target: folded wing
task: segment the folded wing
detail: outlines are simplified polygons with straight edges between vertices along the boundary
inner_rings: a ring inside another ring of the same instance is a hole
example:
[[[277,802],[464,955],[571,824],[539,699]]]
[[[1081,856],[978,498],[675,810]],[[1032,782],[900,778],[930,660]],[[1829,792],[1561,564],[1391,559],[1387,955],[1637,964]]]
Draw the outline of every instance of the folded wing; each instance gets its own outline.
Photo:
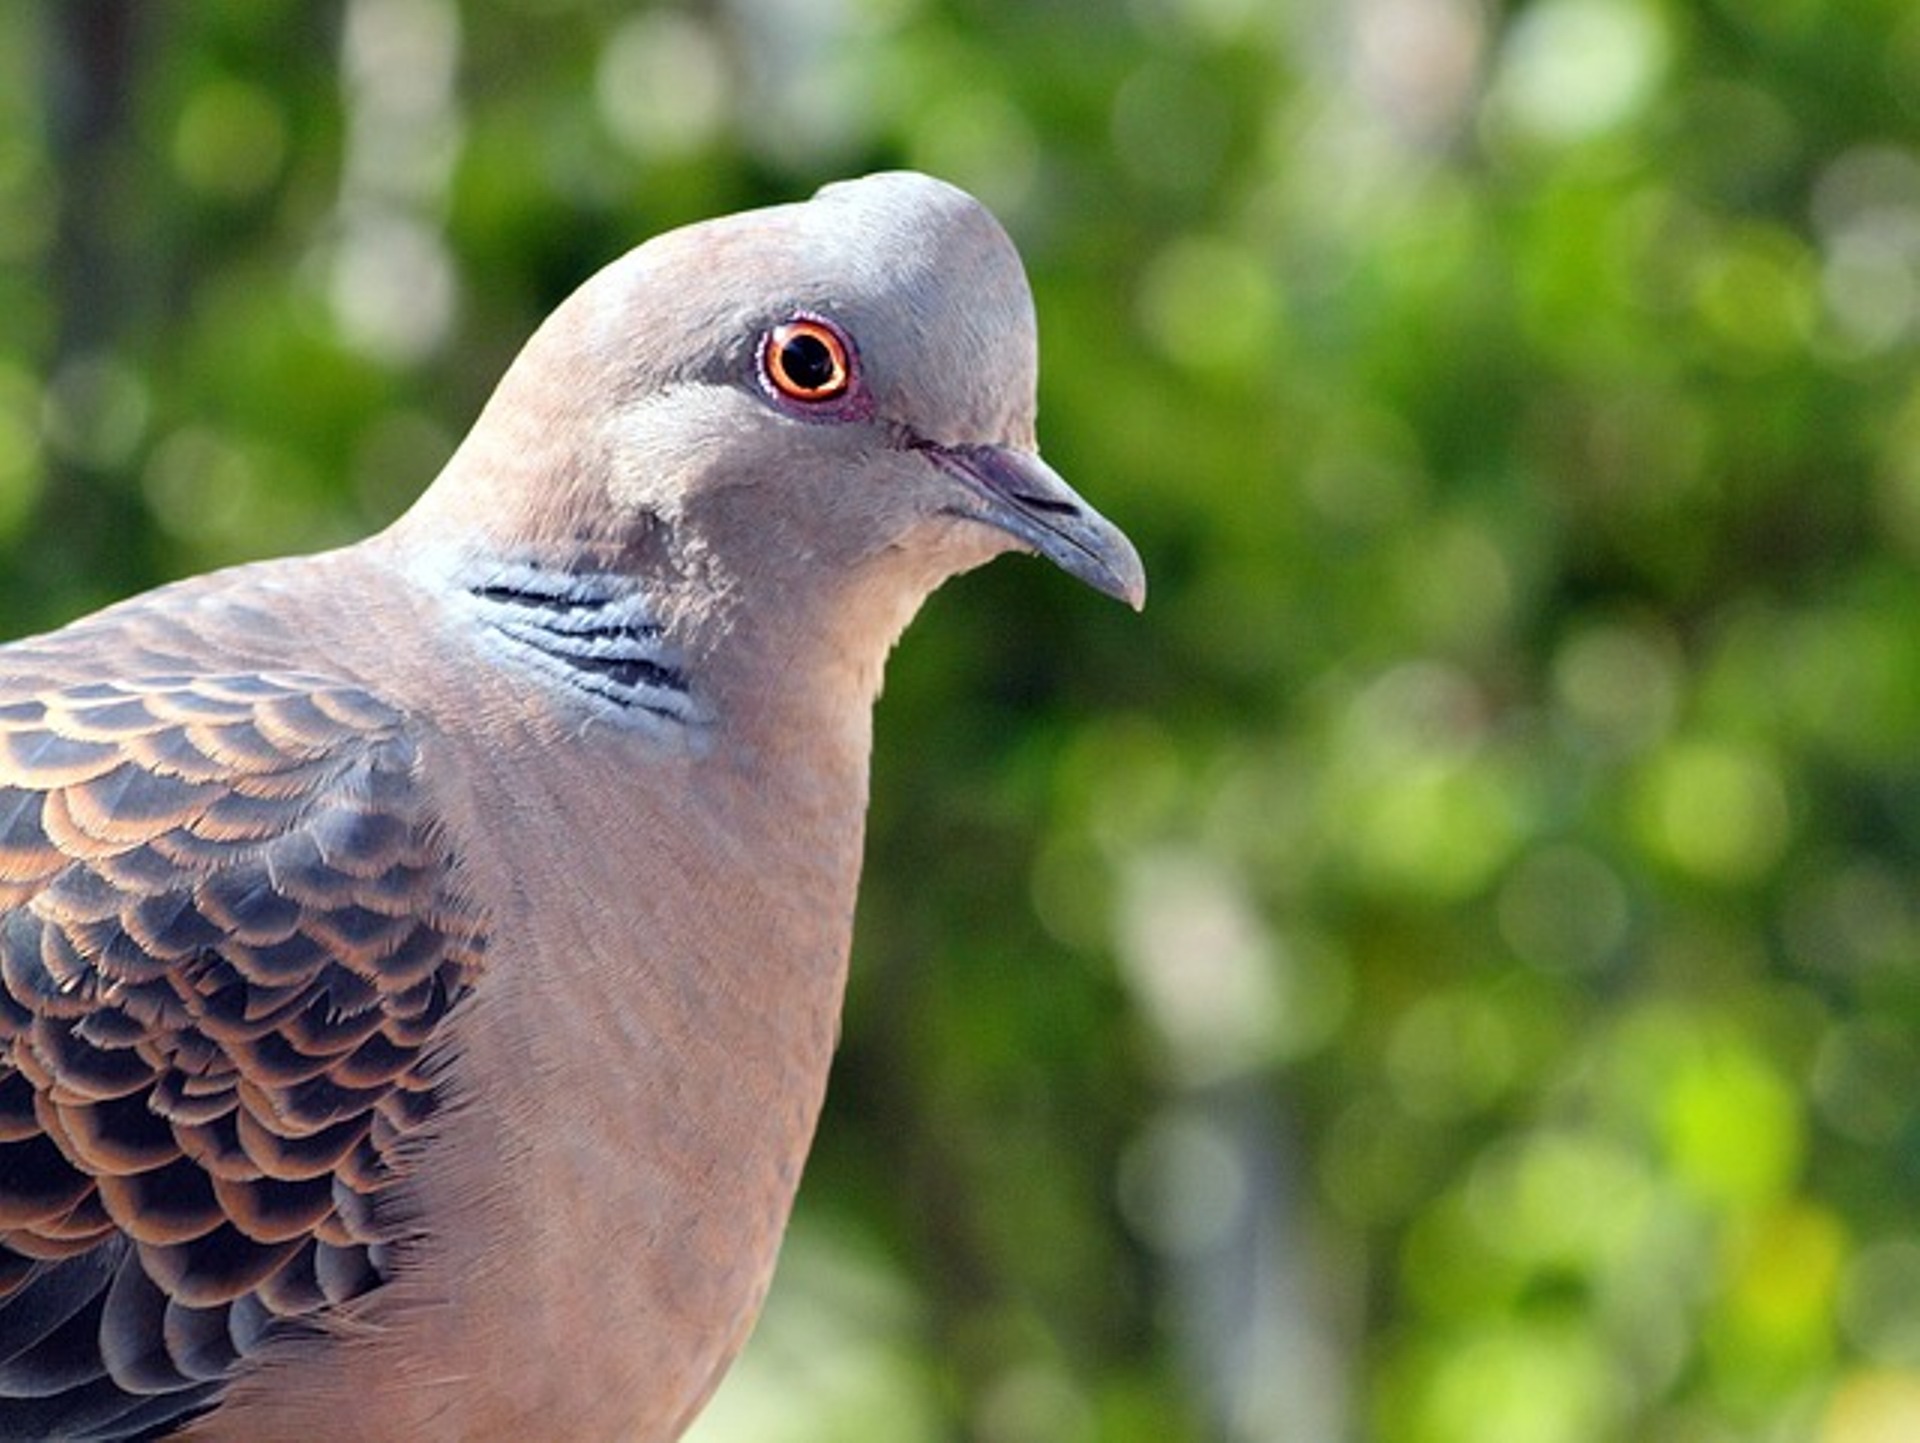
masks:
[[[417,744],[400,714],[358,686],[302,673],[151,671],[127,679],[56,683],[30,672],[0,686],[0,1436],[127,1437],[210,1406],[234,1365],[277,1333],[380,1285],[407,1239],[406,1168],[438,1105],[430,1044],[478,969],[485,941],[474,909],[459,896],[454,858],[422,795]]]

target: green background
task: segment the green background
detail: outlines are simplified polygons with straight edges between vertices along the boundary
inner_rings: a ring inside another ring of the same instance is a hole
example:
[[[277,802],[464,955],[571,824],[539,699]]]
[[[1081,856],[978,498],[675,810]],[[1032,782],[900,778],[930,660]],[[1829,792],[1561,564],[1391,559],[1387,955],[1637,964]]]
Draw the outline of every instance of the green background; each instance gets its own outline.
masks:
[[[1043,327],[1042,440],[1050,460],[1140,542],[1154,591],[1138,618],[1026,560],[1002,563],[939,594],[896,655],[880,711],[871,848],[842,1059],[766,1324],[695,1437],[705,1443],[1383,1440],[1387,1443],[1878,1442],[1920,1437],[1920,892],[1920,14],[1909,0],[1131,0],[766,0],[671,7],[546,0],[0,6],[0,631],[24,634],[177,574],[364,535],[418,493],[539,316],[598,265],[654,231],[875,168],[910,164],[972,187],[999,211],[1028,257]]]

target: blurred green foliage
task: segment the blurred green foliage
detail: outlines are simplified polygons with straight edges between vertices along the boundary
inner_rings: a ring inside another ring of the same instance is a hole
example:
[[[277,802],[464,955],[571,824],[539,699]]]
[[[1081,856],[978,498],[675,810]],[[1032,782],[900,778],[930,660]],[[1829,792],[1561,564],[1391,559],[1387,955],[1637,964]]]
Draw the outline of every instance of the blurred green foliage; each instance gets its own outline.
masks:
[[[0,8],[0,619],[19,634],[177,574],[364,534],[418,492],[537,318],[597,265],[655,230],[884,165],[935,170],[995,204],[1028,255],[1043,323],[1043,441],[1053,462],[1141,541],[1155,593],[1138,620],[1031,565],[999,565],[937,597],[895,660],[880,720],[871,860],[841,1067],[768,1319],[697,1438],[724,1440],[1341,1440],[1423,1443],[1896,1439],[1920,1436],[1920,168],[1920,15],[1907,0],[1042,0],[758,0],[636,7],[591,0],[212,0],[190,7],[55,0]]]

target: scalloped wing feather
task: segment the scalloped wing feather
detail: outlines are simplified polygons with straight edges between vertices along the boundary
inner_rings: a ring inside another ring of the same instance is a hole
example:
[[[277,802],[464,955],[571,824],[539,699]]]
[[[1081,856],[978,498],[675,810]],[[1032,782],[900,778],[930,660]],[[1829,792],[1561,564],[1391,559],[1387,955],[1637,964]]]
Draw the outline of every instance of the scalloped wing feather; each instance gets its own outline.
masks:
[[[212,1407],[232,1369],[279,1332],[380,1285],[407,1233],[403,1154],[437,1106],[426,1047],[482,962],[483,930],[453,889],[453,861],[420,791],[418,751],[400,714],[362,687],[302,672],[195,669],[191,635],[166,609],[143,609],[105,638],[92,626],[8,648],[0,696],[0,1435],[135,1438]],[[107,639],[142,668],[121,680],[78,679]]]

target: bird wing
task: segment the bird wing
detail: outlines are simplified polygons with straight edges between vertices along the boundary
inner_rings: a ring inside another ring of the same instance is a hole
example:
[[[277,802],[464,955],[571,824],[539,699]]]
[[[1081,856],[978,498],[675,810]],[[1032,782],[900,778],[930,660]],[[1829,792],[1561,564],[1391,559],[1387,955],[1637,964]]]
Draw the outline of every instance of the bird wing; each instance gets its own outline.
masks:
[[[378,1285],[409,1225],[395,1189],[437,1101],[428,1044],[477,971],[485,941],[473,908],[459,898],[449,846],[421,791],[418,744],[400,713],[365,688],[318,674],[187,666],[172,647],[129,646],[146,669],[114,679],[75,680],[102,638],[95,627],[64,634],[0,653],[0,1436],[131,1437],[210,1406],[233,1367],[276,1331]]]

